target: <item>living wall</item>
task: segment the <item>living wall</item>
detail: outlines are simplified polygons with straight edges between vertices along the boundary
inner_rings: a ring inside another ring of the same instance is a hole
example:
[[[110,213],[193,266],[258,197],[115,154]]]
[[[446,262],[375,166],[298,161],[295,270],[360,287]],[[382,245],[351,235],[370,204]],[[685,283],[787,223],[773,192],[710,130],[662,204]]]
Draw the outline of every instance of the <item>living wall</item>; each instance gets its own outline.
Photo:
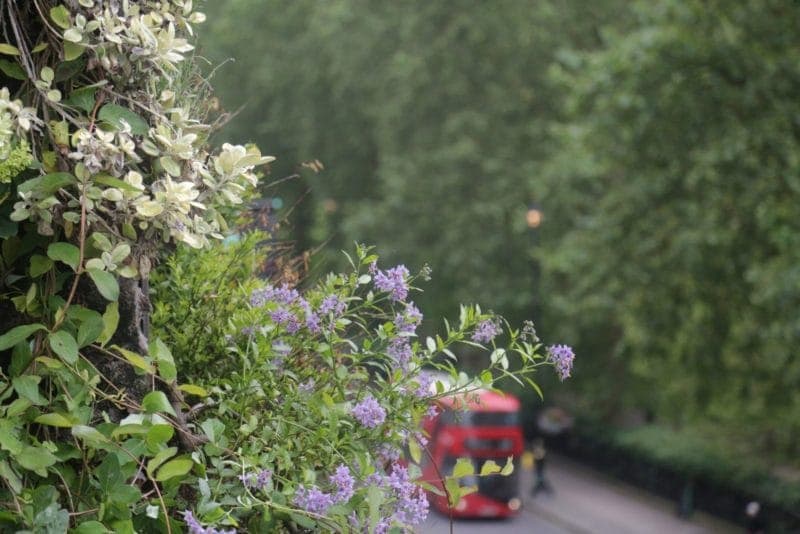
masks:
[[[357,247],[346,273],[329,276],[302,292],[288,285],[258,280],[251,270],[259,235],[244,236],[240,246],[219,245],[240,205],[253,194],[259,168],[272,162],[253,146],[225,144],[215,151],[207,143],[215,125],[208,82],[199,74],[191,40],[195,26],[206,18],[187,0],[127,2],[0,0],[0,241],[0,527],[0,531],[101,533],[114,532],[360,530],[378,532],[405,530],[425,519],[427,503],[415,466],[426,450],[419,424],[437,396],[489,386],[502,377],[535,386],[530,376],[542,365],[554,365],[562,377],[569,374],[574,354],[563,347],[545,351],[529,327],[519,330],[475,306],[464,306],[439,335],[420,340],[415,332],[423,316],[412,300],[419,277],[401,265],[386,267],[364,246]],[[456,345],[489,350],[486,368],[474,379],[456,371]],[[470,490],[458,481],[473,470],[461,464],[445,478],[444,490],[454,501]],[[486,462],[480,476],[502,476],[512,468]],[[445,373],[449,379],[434,379],[431,368]],[[398,462],[405,449],[410,463]]]

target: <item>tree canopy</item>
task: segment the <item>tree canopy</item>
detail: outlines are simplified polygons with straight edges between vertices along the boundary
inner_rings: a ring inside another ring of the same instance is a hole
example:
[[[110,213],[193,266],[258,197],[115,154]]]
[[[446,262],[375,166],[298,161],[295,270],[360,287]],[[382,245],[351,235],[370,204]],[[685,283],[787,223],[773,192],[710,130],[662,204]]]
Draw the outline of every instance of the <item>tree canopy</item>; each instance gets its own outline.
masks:
[[[204,50],[216,63],[243,50],[242,59],[217,71],[224,106],[245,108],[230,134],[283,148],[293,165],[317,157],[326,167],[320,174],[303,173],[310,191],[301,221],[306,247],[330,239],[333,251],[353,241],[389,243],[385,255],[415,265],[428,261],[438,281],[423,296],[435,316],[466,295],[510,317],[530,316],[580,349],[576,392],[606,415],[634,405],[665,421],[684,422],[699,419],[746,427],[766,445],[787,451],[797,442],[800,368],[791,351],[798,337],[797,200],[798,176],[798,6],[786,1],[755,0],[734,5],[718,1],[599,2],[385,3],[339,0],[324,3],[238,0],[227,3],[205,42]],[[539,205],[545,217],[537,230],[527,228],[524,214],[531,203]]]

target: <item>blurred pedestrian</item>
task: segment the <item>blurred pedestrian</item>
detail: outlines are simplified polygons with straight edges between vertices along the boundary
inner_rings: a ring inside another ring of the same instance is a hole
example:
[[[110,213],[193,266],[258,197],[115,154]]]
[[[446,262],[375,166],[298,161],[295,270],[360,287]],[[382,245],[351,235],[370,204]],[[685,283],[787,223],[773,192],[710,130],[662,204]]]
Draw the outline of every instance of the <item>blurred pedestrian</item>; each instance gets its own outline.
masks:
[[[553,489],[547,480],[545,474],[546,457],[547,453],[544,445],[544,441],[540,438],[537,438],[533,444],[534,472],[534,484],[531,491],[532,496],[536,496],[539,492],[544,491],[548,493],[553,493]]]
[[[746,524],[747,532],[751,534],[764,534],[766,531],[766,525],[763,517],[761,513],[761,507],[759,502],[755,501],[751,501],[746,506],[745,513],[746,511]]]

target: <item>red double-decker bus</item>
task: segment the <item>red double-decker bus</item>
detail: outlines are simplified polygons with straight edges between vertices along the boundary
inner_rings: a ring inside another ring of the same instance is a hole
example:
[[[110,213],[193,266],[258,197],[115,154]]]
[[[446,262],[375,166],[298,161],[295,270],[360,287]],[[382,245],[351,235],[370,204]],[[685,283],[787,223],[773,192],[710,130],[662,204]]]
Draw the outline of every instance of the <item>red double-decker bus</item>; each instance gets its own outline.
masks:
[[[443,397],[438,400],[439,414],[424,421],[424,428],[430,437],[428,447],[431,456],[422,460],[422,479],[442,490],[441,476],[451,474],[459,457],[473,459],[475,473],[479,473],[484,462],[491,460],[503,467],[511,456],[516,467],[511,475],[496,474],[483,476],[467,477],[461,480],[461,485],[477,487],[477,491],[467,495],[451,508],[446,497],[429,492],[429,499],[434,508],[445,514],[455,517],[508,517],[516,514],[520,507],[518,467],[520,457],[523,452],[523,434],[519,421],[520,402],[515,396],[487,390],[480,390],[466,394],[456,394]]]

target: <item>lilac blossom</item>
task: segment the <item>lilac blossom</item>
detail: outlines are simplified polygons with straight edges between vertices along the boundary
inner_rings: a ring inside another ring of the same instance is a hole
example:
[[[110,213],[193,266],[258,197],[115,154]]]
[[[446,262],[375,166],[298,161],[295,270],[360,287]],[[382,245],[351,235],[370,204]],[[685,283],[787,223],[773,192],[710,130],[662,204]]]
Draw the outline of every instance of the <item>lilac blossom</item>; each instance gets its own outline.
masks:
[[[306,317],[305,321],[306,327],[310,332],[315,334],[321,332],[320,319],[319,315],[310,310],[306,310]]]
[[[390,343],[386,350],[387,355],[393,359],[401,369],[406,370],[413,354],[409,341],[404,338],[395,338]]]
[[[417,326],[421,323],[423,316],[422,314],[412,301],[410,302],[403,313],[396,314],[394,324],[399,333],[415,333]]]
[[[423,371],[416,378],[418,386],[414,393],[417,398],[424,398],[432,394],[431,393],[430,389],[434,381],[434,376],[428,372]]]
[[[334,485],[336,489],[333,497],[335,502],[340,503],[349,501],[354,493],[355,480],[351,474],[349,468],[345,465],[341,464],[336,469],[333,475],[330,476],[330,482]]]
[[[396,446],[389,444],[382,444],[378,449],[377,454],[380,464],[392,463],[397,462],[400,458],[400,450]]]
[[[266,469],[262,469],[256,474],[251,473],[242,475],[239,477],[245,486],[252,489],[262,490],[266,488],[270,481],[272,476],[272,472]]]
[[[251,292],[250,301],[251,306],[256,308],[265,306],[268,302],[274,302],[287,305],[292,303],[297,300],[300,296],[297,290],[290,288],[287,284],[283,284],[279,289],[269,285],[263,288],[257,289]]]
[[[242,336],[243,335],[248,336],[252,336],[255,332],[255,327],[253,326],[246,326],[241,329]]]
[[[315,514],[324,515],[327,511],[334,503],[334,499],[330,494],[323,492],[315,486],[312,486],[311,489],[307,489],[301,484],[295,494],[293,502],[299,507],[307,511]]]
[[[346,309],[346,303],[342,301],[338,295],[329,295],[324,298],[319,307],[319,313],[325,315],[332,313],[333,315],[338,317],[344,313]]]
[[[437,416],[438,416],[441,411],[439,407],[437,405],[433,404],[427,408],[425,417],[428,418],[433,418]]]
[[[394,464],[392,468],[392,473],[387,477],[386,481],[397,500],[394,518],[399,522],[410,525],[417,525],[423,523],[427,516],[429,508],[428,501],[423,489],[412,482],[410,479],[407,468],[398,464]]]
[[[364,426],[368,428],[375,428],[384,422],[386,417],[386,411],[370,393],[366,397],[351,410],[352,415]]]
[[[552,345],[547,350],[549,359],[553,364],[562,381],[569,377],[570,377],[574,359],[575,356],[572,348],[566,345]]]
[[[481,343],[486,343],[490,342],[500,333],[500,329],[496,322],[491,319],[487,319],[482,321],[476,326],[471,339],[476,342]]]
[[[379,521],[376,525],[373,531],[373,534],[387,534],[391,525],[390,519],[384,518]]]
[[[315,378],[309,378],[308,380],[298,385],[298,391],[305,393],[309,393],[313,392],[315,385]]]
[[[390,293],[390,299],[394,301],[404,301],[408,294],[408,285],[406,281],[409,273],[405,266],[399,265],[386,271],[377,271],[374,278],[376,288],[382,291]]]
[[[300,324],[296,315],[283,306],[277,307],[277,309],[270,313],[270,318],[277,324],[285,326],[288,333],[295,333],[300,329]]]
[[[211,527],[204,527],[199,523],[190,510],[185,510],[183,513],[184,520],[188,529],[189,534],[236,534],[236,529],[225,530],[221,530]]]

